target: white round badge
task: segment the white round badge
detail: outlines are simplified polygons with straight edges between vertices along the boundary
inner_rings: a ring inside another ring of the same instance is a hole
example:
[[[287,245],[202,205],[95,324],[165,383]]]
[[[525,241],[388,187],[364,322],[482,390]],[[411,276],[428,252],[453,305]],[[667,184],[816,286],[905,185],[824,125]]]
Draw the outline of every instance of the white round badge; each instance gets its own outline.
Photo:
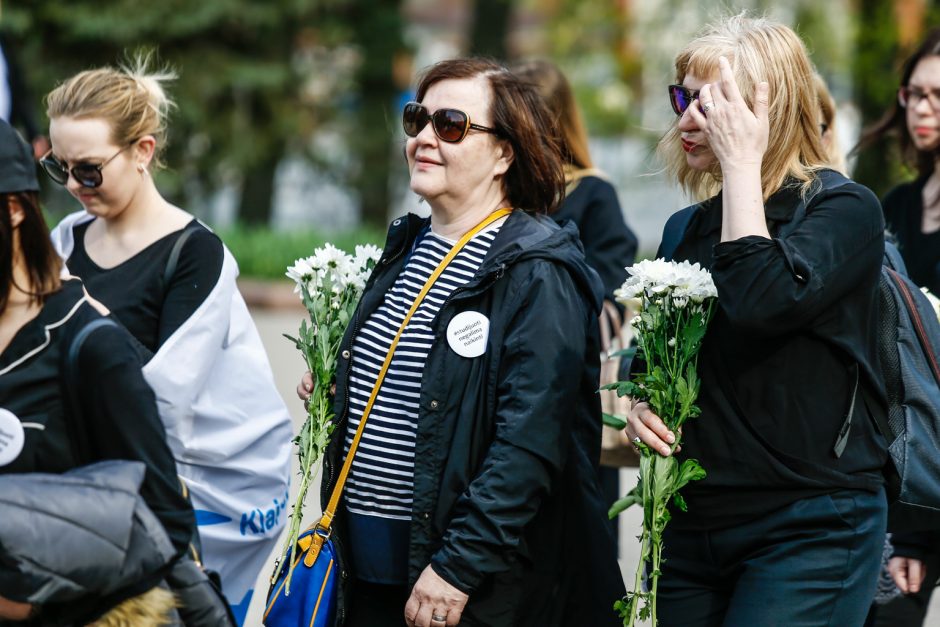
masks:
[[[489,319],[481,313],[472,311],[466,311],[456,315],[449,323],[447,329],[447,340],[451,349],[461,356],[471,358],[480,356],[485,352],[488,340]]]
[[[18,457],[23,448],[25,440],[24,430],[19,419],[13,413],[6,409],[0,408],[0,466],[8,465]]]

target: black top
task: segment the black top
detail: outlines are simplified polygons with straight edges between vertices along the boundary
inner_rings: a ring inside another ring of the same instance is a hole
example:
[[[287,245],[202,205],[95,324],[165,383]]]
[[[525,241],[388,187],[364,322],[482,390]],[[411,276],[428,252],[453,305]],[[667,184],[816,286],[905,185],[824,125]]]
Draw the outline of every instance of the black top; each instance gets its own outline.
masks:
[[[708,476],[683,488],[690,514],[675,512],[674,525],[681,528],[713,529],[742,523],[769,513],[799,499],[845,489],[878,490],[883,481],[881,470],[886,460],[885,445],[862,405],[855,416],[846,449],[838,458],[833,449],[853,396],[855,362],[861,367],[863,385],[883,397],[877,366],[875,321],[878,283],[883,253],[883,224],[877,198],[866,188],[854,183],[819,193],[809,205],[805,219],[785,240],[749,236],[720,244],[721,196],[709,200],[693,217],[674,259],[698,262],[712,271],[720,303],[704,340],[699,359],[701,416],[684,425],[681,458],[698,458]],[[780,190],[767,201],[765,209],[771,233],[790,219],[799,200],[798,188]]]
[[[194,520],[192,510],[181,495],[175,466],[158,413],[153,393],[142,377],[140,362],[130,336],[120,327],[106,326],[95,331],[82,346],[77,365],[77,381],[66,381],[62,375],[63,355],[80,329],[101,316],[86,303],[74,308],[83,295],[80,281],[65,281],[61,290],[49,297],[39,315],[22,327],[0,356],[0,407],[9,410],[24,423],[25,443],[22,452],[10,464],[0,467],[0,473],[59,473],[97,461],[115,459],[143,461],[147,468],[141,491],[142,496],[163,525],[179,553],[184,552],[193,534]],[[92,599],[67,606],[43,608],[43,615],[53,622],[52,617],[73,616],[75,621],[101,611],[100,600]],[[73,416],[64,385],[78,385],[81,416]],[[139,593],[158,582],[140,581],[124,597]],[[70,434],[82,434],[83,444]]]
[[[183,229],[166,235],[124,262],[112,268],[104,269],[93,262],[86,252],[84,238],[89,222],[76,226],[73,231],[75,244],[67,263],[70,273],[82,279],[90,294],[106,306],[117,320],[152,354],[195,312],[218,282],[223,260],[222,240],[194,219]],[[185,229],[193,229],[192,233],[183,245],[175,271],[168,284],[164,280],[165,269],[174,244]]]
[[[578,183],[552,217],[559,225],[566,220],[572,220],[578,228],[587,263],[599,274],[604,287],[605,298],[613,302],[613,291],[621,286],[626,277],[625,268],[634,262],[638,245],[637,237],[626,224],[615,189],[609,182],[594,176],[584,176]]]
[[[940,230],[927,234],[923,233],[921,229],[923,213],[923,190],[928,177],[924,176],[914,181],[897,186],[889,192],[882,201],[887,229],[897,238],[898,247],[907,268],[909,277],[917,286],[926,287],[936,294],[940,294]]]

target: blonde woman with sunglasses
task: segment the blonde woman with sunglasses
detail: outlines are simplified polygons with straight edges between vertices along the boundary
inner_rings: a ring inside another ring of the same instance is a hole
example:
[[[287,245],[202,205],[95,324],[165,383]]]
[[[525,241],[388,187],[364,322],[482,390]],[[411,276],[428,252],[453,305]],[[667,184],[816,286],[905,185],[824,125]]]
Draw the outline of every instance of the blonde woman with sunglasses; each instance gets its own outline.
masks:
[[[827,168],[813,68],[802,41],[788,26],[738,15],[710,25],[675,57],[676,82],[668,89],[676,120],[659,144],[670,172],[700,203],[674,215],[666,227],[669,242],[659,253],[709,268],[718,290],[718,309],[706,333],[699,358],[701,415],[684,425],[679,459],[698,458],[708,475],[682,488],[688,512],[676,509],[664,536],[664,563],[658,589],[660,626],[704,627],[862,625],[875,590],[885,530],[887,505],[883,485],[887,446],[874,425],[869,404],[884,402],[876,346],[878,283],[884,249],[883,224],[877,200],[870,191]],[[675,437],[644,402],[636,402],[626,432],[666,456]]]
[[[402,116],[411,189],[431,205],[430,219],[409,215],[392,222],[382,257],[369,282],[342,347],[336,378],[336,429],[324,463],[321,502],[328,504],[344,461],[352,454],[351,469],[333,525],[340,567],[348,576],[340,582],[338,622],[350,627],[477,625],[491,627],[619,625],[611,606],[624,589],[597,479],[600,439],[598,315],[603,291],[598,277],[586,262],[574,227],[559,228],[549,215],[563,197],[564,175],[555,126],[535,89],[492,61],[463,59],[442,62],[427,69]],[[399,328],[402,332],[382,384],[375,382]],[[372,394],[375,400],[364,422],[363,415]],[[431,285],[423,301],[417,295],[425,285]],[[306,396],[306,376],[297,392]]]
[[[235,282],[237,265],[219,238],[188,213],[164,200],[151,176],[166,145],[168,113],[173,106],[162,86],[174,76],[168,72],[150,72],[146,59],[138,59],[131,67],[86,70],[65,81],[46,97],[52,149],[40,162],[52,181],[62,185],[82,204],[82,210],[64,219],[52,236],[71,273],[81,278],[90,294],[110,308],[113,317],[129,330],[146,358],[145,377],[158,396],[161,416],[181,477],[187,482],[197,515],[205,565],[221,574],[223,588],[237,615],[244,615],[258,575],[286,518],[291,426],[286,408],[276,391],[265,352]]]

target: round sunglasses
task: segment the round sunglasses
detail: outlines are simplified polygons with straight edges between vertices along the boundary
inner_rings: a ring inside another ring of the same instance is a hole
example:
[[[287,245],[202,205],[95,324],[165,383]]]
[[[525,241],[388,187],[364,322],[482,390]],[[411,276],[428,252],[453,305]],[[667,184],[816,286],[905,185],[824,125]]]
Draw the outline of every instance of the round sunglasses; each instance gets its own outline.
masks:
[[[668,86],[668,91],[672,108],[677,116],[681,116],[691,104],[695,100],[699,97],[699,90],[693,91],[681,85],[674,84]]]
[[[402,121],[404,132],[410,137],[416,137],[427,125],[429,120],[436,136],[442,141],[450,143],[458,143],[462,141],[471,129],[498,135],[500,133],[495,129],[471,123],[468,114],[458,109],[442,108],[430,115],[426,107],[416,102],[409,102],[403,108]]]
[[[55,182],[63,186],[67,184],[70,175],[84,188],[96,188],[102,185],[103,181],[102,169],[119,155],[135,144],[136,140],[122,148],[116,153],[100,164],[82,163],[77,163],[70,168],[52,155],[51,151],[40,160],[41,165],[48,176]]]

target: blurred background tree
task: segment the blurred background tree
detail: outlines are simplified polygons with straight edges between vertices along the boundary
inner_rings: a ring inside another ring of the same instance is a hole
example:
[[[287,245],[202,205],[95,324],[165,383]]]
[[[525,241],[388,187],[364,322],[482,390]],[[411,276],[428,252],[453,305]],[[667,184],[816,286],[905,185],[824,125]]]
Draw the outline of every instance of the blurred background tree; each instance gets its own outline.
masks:
[[[682,196],[657,177],[653,146],[673,119],[663,88],[673,79],[672,57],[702,26],[724,12],[748,9],[793,25],[803,37],[840,105],[840,125],[850,135],[879,117],[895,96],[899,63],[940,15],[939,0],[790,0],[738,0],[733,8],[718,0],[428,0],[215,0],[142,3],[131,0],[32,0],[15,4],[6,0],[0,25],[16,44],[33,93],[39,96],[80,69],[117,62],[140,49],[155,50],[159,59],[179,71],[180,79],[170,88],[180,107],[171,120],[168,170],[158,174],[161,189],[175,202],[211,221],[228,211],[243,225],[273,225],[285,231],[301,225],[328,228],[330,216],[345,215],[333,228],[348,228],[361,222],[383,228],[391,214],[421,208],[406,186],[399,115],[401,104],[411,96],[416,73],[439,59],[475,52],[511,61],[524,56],[545,56],[558,62],[570,78],[590,129],[595,159],[617,184],[629,219],[647,243],[657,238],[663,217],[683,204]],[[855,177],[881,193],[904,176],[890,142],[860,154]],[[75,200],[52,188],[45,204],[57,214],[74,208]],[[288,179],[294,189],[288,203],[280,196]]]

